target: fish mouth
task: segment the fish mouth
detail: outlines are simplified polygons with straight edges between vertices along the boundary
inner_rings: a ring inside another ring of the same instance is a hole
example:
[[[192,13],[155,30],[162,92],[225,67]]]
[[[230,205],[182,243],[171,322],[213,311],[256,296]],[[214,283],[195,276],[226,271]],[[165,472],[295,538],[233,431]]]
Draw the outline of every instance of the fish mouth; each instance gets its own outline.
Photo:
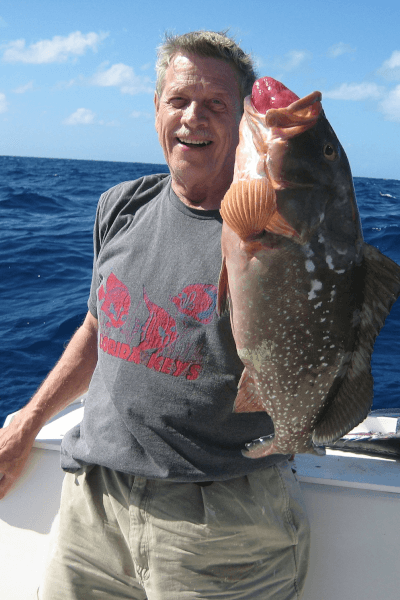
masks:
[[[185,139],[177,137],[178,142],[181,144],[191,148],[199,148],[206,147],[214,143],[210,140],[203,140]]]
[[[272,181],[273,188],[276,190],[289,189],[309,189],[314,187],[314,183],[303,183],[296,181],[291,181],[282,179],[278,181]]]

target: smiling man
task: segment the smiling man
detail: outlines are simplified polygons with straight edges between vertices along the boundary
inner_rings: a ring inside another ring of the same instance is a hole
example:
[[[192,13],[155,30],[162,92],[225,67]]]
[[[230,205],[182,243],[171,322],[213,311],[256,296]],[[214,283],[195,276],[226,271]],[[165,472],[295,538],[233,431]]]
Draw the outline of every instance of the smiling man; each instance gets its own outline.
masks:
[[[218,59],[180,53],[174,56],[166,72],[161,95],[155,94],[156,118],[156,127],[172,177],[172,187],[179,198],[189,206],[200,207],[207,209],[218,209],[222,199],[232,180],[236,146],[238,142],[238,128],[242,113],[242,104],[237,75],[229,64]]]
[[[32,400],[0,435],[0,496],[4,495],[20,475],[38,430],[49,418],[88,388],[83,423],[68,432],[62,443],[61,464],[66,473],[59,514],[43,582],[38,597],[42,600],[106,600],[128,598],[139,600],[213,600],[298,600],[302,594],[308,564],[309,532],[299,487],[285,456],[276,455],[251,461],[240,453],[246,442],[274,431],[267,413],[232,413],[243,365],[237,355],[228,316],[215,313],[221,257],[221,219],[218,209],[232,179],[244,95],[250,94],[255,76],[250,58],[226,35],[213,32],[196,32],[167,39],[159,51],[157,89],[155,97],[156,127],[171,174],[151,175],[115,186],[100,198],[95,224],[93,276],[86,317],[59,362]]]

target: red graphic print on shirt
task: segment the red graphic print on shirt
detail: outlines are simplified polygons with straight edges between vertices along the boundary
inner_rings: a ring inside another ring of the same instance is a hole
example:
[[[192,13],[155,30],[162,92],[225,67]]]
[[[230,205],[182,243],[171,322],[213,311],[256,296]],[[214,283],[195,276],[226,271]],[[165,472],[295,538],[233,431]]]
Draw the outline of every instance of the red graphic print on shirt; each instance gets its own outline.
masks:
[[[144,289],[144,300],[149,311],[149,317],[142,328],[139,345],[133,348],[129,360],[139,364],[145,364],[150,368],[157,364],[157,357],[162,354],[162,350],[175,341],[177,337],[176,324],[175,320],[162,308],[151,302]]]
[[[126,286],[111,273],[106,282],[106,292],[103,285],[100,288],[98,294],[99,300],[104,300],[101,309],[107,316],[109,319],[105,326],[119,328],[124,324],[129,312],[131,301],[129,292]]]
[[[105,352],[120,359],[142,365],[153,370],[177,377],[182,376],[189,380],[197,379],[202,369],[202,344],[197,342],[193,332],[198,332],[198,325],[192,330],[190,324],[191,319],[206,326],[212,321],[215,312],[217,289],[212,285],[195,284],[187,286],[176,296],[169,298],[178,311],[176,316],[183,315],[180,319],[175,319],[168,311],[152,302],[144,288],[143,293],[143,302],[149,315],[142,325],[137,317],[129,314],[131,307],[131,299],[128,288],[111,273],[106,282],[106,290],[102,285],[98,293],[99,301],[104,300],[100,309],[107,317],[104,326],[116,328],[125,341],[119,341],[108,335],[104,335],[102,324],[100,322],[100,348]],[[141,331],[138,345],[131,345],[132,335]]]
[[[213,318],[216,305],[217,295],[217,288],[212,285],[193,284],[186,287],[176,297],[170,298],[180,312],[192,317],[200,323],[207,324],[211,322]]]

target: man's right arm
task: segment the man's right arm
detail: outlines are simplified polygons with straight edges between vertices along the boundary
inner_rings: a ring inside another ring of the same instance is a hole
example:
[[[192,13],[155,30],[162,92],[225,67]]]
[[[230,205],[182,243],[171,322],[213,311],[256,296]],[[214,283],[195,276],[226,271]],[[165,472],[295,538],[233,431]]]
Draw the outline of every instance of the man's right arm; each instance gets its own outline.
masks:
[[[3,476],[0,481],[0,499],[4,497],[20,476],[23,470],[37,434],[46,422],[87,390],[91,378],[97,363],[97,333],[98,321],[89,311],[84,322],[74,335],[69,343],[60,359],[31,400],[14,418],[10,425],[0,430],[0,472]]]

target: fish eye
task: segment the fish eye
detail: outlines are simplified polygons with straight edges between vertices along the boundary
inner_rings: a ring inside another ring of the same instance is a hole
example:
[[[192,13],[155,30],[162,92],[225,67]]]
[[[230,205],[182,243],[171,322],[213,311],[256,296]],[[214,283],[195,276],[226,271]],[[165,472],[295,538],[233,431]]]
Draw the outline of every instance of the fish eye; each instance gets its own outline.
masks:
[[[334,161],[337,159],[338,155],[333,145],[329,143],[328,143],[324,145],[323,152],[325,158],[330,161]]]

